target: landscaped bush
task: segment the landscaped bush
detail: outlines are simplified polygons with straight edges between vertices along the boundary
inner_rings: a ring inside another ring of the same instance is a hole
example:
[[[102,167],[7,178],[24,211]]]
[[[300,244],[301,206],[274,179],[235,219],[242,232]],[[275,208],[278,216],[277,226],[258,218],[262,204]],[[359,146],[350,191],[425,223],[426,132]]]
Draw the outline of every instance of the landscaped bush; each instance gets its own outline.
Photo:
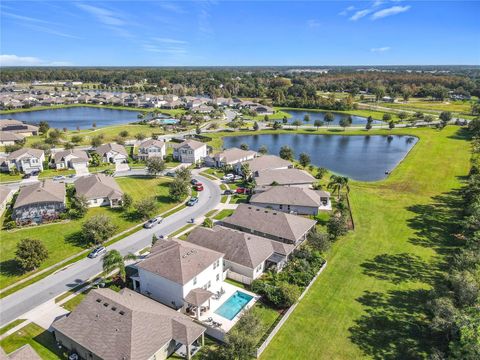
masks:
[[[325,261],[318,252],[305,249],[298,249],[291,257],[290,261],[283,270],[279,273],[270,272],[266,274],[259,279],[252,281],[251,288],[252,291],[265,297],[267,301],[277,308],[287,308],[295,303],[303,290],[312,280],[318,272]]]
[[[17,226],[15,221],[9,221],[4,223],[4,227],[6,230],[10,230],[16,228],[16,226]]]

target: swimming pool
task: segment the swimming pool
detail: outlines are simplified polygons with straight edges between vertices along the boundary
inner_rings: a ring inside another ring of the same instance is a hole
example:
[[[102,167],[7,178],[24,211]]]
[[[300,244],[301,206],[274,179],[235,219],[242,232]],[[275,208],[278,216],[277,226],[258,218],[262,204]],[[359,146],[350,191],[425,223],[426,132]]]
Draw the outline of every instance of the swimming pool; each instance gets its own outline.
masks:
[[[232,320],[246,305],[253,297],[253,296],[247,294],[239,291],[236,291],[233,295],[224,302],[215,312],[217,314],[227,319]]]
[[[176,119],[170,118],[166,118],[168,119],[161,119],[158,121],[162,124],[167,125],[172,125],[178,123],[178,120]]]

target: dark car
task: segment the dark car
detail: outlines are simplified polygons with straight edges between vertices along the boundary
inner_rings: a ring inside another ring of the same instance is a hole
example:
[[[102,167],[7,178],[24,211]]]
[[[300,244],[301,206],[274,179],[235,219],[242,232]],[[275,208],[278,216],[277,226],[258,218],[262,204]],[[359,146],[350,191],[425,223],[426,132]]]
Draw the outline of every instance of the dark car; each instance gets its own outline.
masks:
[[[27,179],[31,177],[31,174],[29,173],[27,173],[22,176],[23,179]]]
[[[32,176],[38,176],[40,172],[39,170],[35,170],[30,173]]]
[[[190,198],[186,204],[188,206],[194,206],[197,202],[198,204],[199,199],[197,197],[193,197],[191,198]]]
[[[233,195],[234,193],[234,191],[232,190],[226,189],[228,190],[225,190],[223,194],[226,195]]]
[[[196,184],[200,182],[199,181],[195,179],[192,179],[191,182],[192,185],[198,185]]]

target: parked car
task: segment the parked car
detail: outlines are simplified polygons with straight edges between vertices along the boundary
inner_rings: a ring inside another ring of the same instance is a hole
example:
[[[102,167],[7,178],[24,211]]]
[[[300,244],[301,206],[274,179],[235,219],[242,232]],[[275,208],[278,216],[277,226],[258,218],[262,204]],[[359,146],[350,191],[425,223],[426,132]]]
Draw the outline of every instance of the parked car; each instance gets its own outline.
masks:
[[[232,190],[226,189],[228,190],[225,190],[223,194],[226,195],[233,195],[234,193],[234,191]]]
[[[88,258],[95,258],[106,253],[107,252],[105,247],[104,246],[100,246],[96,248],[88,255]]]
[[[145,223],[143,227],[147,229],[154,227],[156,225],[160,224],[163,220],[163,218],[161,217],[157,217],[149,220]]]
[[[54,176],[53,179],[55,181],[59,181],[64,180],[67,178],[64,176]]]
[[[234,179],[235,175],[233,174],[228,174],[224,176],[223,177],[222,179],[226,181],[230,181]]]
[[[239,175],[235,175],[233,179],[233,181],[239,181],[243,180],[243,177]]]
[[[247,193],[247,189],[243,188],[244,187],[240,187],[236,189],[236,193],[239,194],[243,194]]]
[[[199,199],[197,197],[193,197],[191,198],[190,198],[186,204],[188,206],[194,206],[197,202],[198,204]]]
[[[195,188],[196,191],[203,191],[204,189],[203,184],[200,183],[196,185]]]
[[[30,173],[32,176],[38,176],[40,172],[39,170],[35,170]]]
[[[170,171],[166,173],[166,176],[175,177],[176,177],[176,173],[174,171]]]
[[[31,174],[27,173],[22,176],[23,179],[27,179],[31,177]]]
[[[75,174],[72,174],[68,175],[68,178],[73,178],[77,175]]]
[[[200,182],[198,180],[194,179],[192,179],[191,182],[192,185],[196,185]]]
[[[72,353],[68,358],[68,360],[79,360],[79,358],[78,354],[74,353]]]

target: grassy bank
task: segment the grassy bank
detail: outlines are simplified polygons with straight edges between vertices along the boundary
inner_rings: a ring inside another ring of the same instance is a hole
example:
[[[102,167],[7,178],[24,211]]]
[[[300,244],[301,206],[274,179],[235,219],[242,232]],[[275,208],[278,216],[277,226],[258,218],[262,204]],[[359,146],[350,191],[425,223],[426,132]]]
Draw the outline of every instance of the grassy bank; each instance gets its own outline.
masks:
[[[469,146],[461,129],[457,127],[448,127],[442,131],[427,129],[406,129],[401,131],[420,137],[419,141],[408,156],[386,180],[372,183],[352,182],[350,198],[357,229],[336,243],[328,254],[329,265],[263,354],[262,359],[280,359],[307,358],[314,354],[323,359],[355,359],[362,358],[391,359],[424,358],[434,344],[426,322],[428,293],[442,272],[446,270],[445,255],[451,252],[454,246],[445,235],[455,228],[457,199],[456,192],[469,168]]]
[[[371,110],[357,109],[345,111],[336,110],[318,109],[296,108],[282,107],[277,110],[291,110],[300,111],[323,112],[329,112],[343,114],[354,115],[367,118],[370,116],[376,120],[382,120],[384,113],[388,113],[392,116],[392,120],[396,121],[400,120],[398,117],[396,112],[392,111],[381,111]],[[311,124],[313,127],[313,120]],[[290,118],[292,116],[288,114]]]
[[[53,265],[87,248],[82,240],[81,229],[83,222],[87,219],[98,214],[106,214],[117,227],[117,234],[143,221],[132,211],[124,211],[120,209],[100,208],[90,208],[84,219],[74,220],[67,223],[52,224],[36,227],[32,227],[11,231],[1,231],[0,253],[0,280],[1,288],[5,288],[19,280],[33,274],[34,272],[21,273],[14,259],[17,242],[25,238],[32,238],[41,240],[49,251],[49,257],[36,272]],[[161,213],[175,206],[177,203],[171,201],[168,195],[168,185],[171,179],[163,178],[159,179],[130,177],[116,179],[123,191],[130,194],[135,201],[148,197],[155,196],[157,201],[157,212]]]

